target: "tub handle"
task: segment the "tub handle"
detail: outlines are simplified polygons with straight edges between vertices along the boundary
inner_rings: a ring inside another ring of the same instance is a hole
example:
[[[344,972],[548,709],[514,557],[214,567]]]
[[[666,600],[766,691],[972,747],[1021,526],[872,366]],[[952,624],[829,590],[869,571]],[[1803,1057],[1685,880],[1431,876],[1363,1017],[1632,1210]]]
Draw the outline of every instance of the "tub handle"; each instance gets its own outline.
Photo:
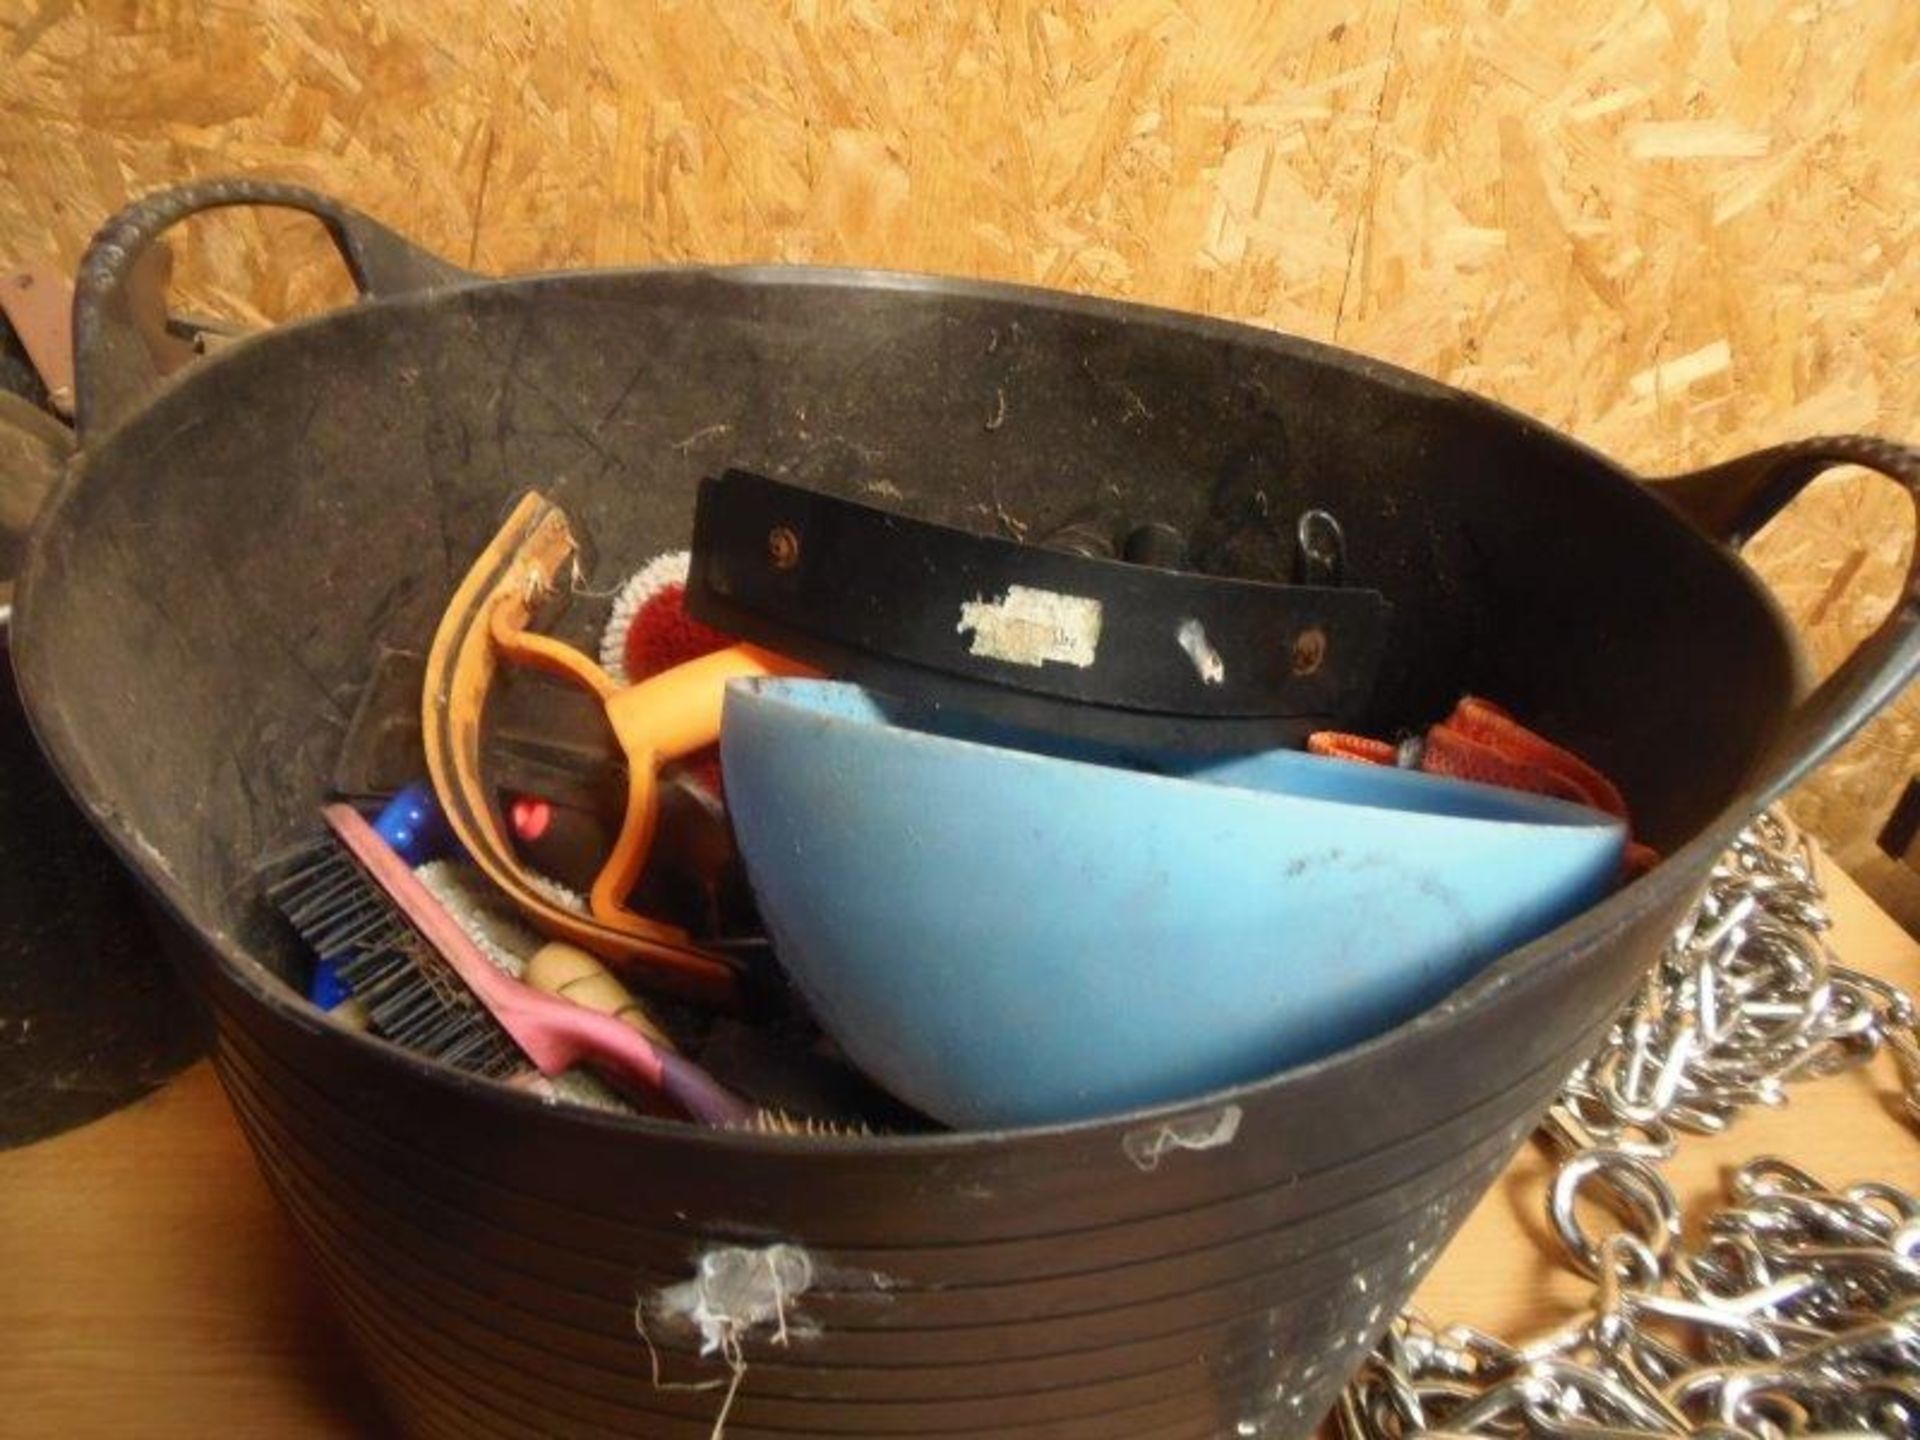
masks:
[[[143,197],[109,219],[92,240],[79,267],[74,306],[75,423],[82,440],[111,428],[141,407],[163,376],[135,319],[128,285],[138,260],[164,231],[195,213],[230,206],[268,206],[297,210],[318,219],[330,235],[362,297],[383,298],[468,283],[475,277],[414,245],[359,211],[303,186],[259,179],[233,178],[191,182]]]
[[[1920,538],[1920,450],[1874,437],[1844,434],[1779,445],[1657,483],[1656,491],[1706,534],[1738,548],[1825,471],[1841,465],[1863,466],[1899,482],[1916,501],[1917,534]],[[1831,755],[1920,672],[1920,543],[1916,543],[1904,588],[1881,626],[1797,707],[1759,771],[1756,808],[1773,803]]]

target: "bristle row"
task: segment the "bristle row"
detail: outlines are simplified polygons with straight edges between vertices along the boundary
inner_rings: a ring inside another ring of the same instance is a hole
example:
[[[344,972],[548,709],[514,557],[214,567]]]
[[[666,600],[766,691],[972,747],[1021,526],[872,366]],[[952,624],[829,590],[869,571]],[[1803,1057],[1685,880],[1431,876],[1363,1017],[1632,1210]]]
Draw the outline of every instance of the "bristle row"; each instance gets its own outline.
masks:
[[[792,1114],[773,1107],[764,1107],[755,1111],[750,1121],[744,1128],[758,1133],[795,1136],[854,1138],[869,1137],[874,1133],[865,1124],[840,1122]]]
[[[524,1055],[503,1028],[347,851],[328,839],[293,859],[268,889],[269,898],[319,958],[331,961],[348,990],[365,1007],[372,1032],[408,1049],[472,1073],[503,1077],[525,1067]]]

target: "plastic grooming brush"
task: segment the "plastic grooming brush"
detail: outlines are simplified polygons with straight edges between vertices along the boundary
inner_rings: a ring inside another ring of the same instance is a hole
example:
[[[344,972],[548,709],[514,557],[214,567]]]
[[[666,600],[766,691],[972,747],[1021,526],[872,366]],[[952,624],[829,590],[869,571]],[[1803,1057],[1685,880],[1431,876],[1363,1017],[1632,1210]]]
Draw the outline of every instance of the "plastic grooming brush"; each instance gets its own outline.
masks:
[[[517,855],[532,869],[572,891],[583,893],[590,888],[612,843],[613,829],[594,812],[560,804],[541,796],[512,792],[502,795],[508,828]]]
[[[574,1070],[557,1077],[547,1077],[529,1068],[511,1083],[530,1092],[551,1103],[565,1104],[612,1114],[630,1115],[645,1113],[587,1071]]]
[[[580,547],[564,511],[532,491],[522,499],[463,581],[444,615],[430,652],[422,701],[422,732],[429,772],[453,830],[473,860],[543,932],[598,954],[659,989],[718,1004],[738,1000],[738,973],[720,953],[698,946],[684,928],[633,912],[629,902],[651,848],[658,814],[658,772],[663,766],[712,745],[718,737],[723,689],[729,679],[809,672],[778,656],[751,646],[733,645],[631,686],[621,686],[602,666],[578,650],[534,629],[537,612],[567,595]],[[585,915],[558,903],[517,856],[484,765],[485,718],[489,696],[503,667],[521,667],[563,680],[598,701],[626,762],[628,792],[617,838],[589,893]]]
[[[536,950],[526,962],[525,979],[534,988],[611,1016],[639,1033],[662,1050],[677,1052],[678,1048],[635,996],[592,955],[562,941],[550,941]]]
[[[458,1068],[499,1078],[509,1077],[528,1059],[545,1075],[557,1076],[583,1063],[638,1096],[663,1096],[697,1120],[714,1126],[752,1126],[755,1111],[688,1062],[659,1048],[615,1018],[559,999],[503,974],[473,942],[466,930],[357,811],[338,803],[323,809],[328,832],[268,889],[271,900],[318,953],[334,954],[342,980],[367,1009],[373,1033]]]
[[[666,1049],[672,1049],[672,1042],[660,1032],[636,998],[594,956],[562,942],[551,942],[534,954],[527,964],[526,982],[543,991],[565,997],[568,1001],[616,1018]],[[737,1127],[761,1133],[820,1136],[856,1136],[874,1133],[864,1125],[795,1114],[772,1105],[753,1105],[751,1115]]]
[[[600,646],[600,663],[618,685],[629,685],[663,673],[683,663],[726,648],[735,643],[732,638],[691,617],[685,603],[691,552],[682,550],[659,555],[640,568],[622,585],[614,600]],[[722,793],[717,748],[709,748],[687,758],[682,767],[693,781],[718,800]]]
[[[542,983],[534,968],[544,945],[583,955],[563,942],[546,942],[527,925],[483,875],[470,865],[437,861],[414,869],[414,873],[483,955],[504,974],[546,994],[560,994],[552,984]],[[628,1113],[676,1116],[681,1112],[658,1094],[615,1093],[589,1069],[577,1067],[557,1076],[545,1076],[530,1066],[519,1079],[546,1098]],[[664,1051],[679,1050],[657,1027],[636,1024],[630,1015],[616,1016]],[[564,995],[575,1004],[581,1003],[577,995]]]
[[[496,968],[539,991],[617,1019],[663,1051],[678,1055],[680,1048],[643,1005],[595,956],[561,941],[539,942],[514,922],[496,913],[493,892],[472,868],[436,862],[414,872]],[[764,1096],[747,1096],[750,1115],[734,1127],[761,1133],[830,1136],[864,1135],[873,1133],[865,1124],[767,1103]],[[607,1106],[607,1095],[591,1075],[577,1069],[553,1077],[544,1092],[555,1098],[602,1108],[632,1109],[625,1105]],[[732,1028],[743,1034],[760,1033],[735,1023]]]
[[[691,552],[681,550],[657,556],[628,578],[615,597],[600,647],[600,664],[618,684],[627,685],[666,671],[683,662],[734,644],[732,638],[694,619],[684,607]]]
[[[675,915],[716,947],[737,954],[738,939],[719,939],[733,918],[728,903],[740,884],[738,858],[722,804],[709,786],[688,773],[683,765],[662,772],[658,786],[659,816],[656,838],[640,890],[628,902],[643,913]],[[566,889],[565,905],[580,912],[586,909],[585,897],[612,847],[620,818],[510,790],[500,796],[507,827],[517,855],[535,873]],[[706,752],[717,775],[717,749]]]
[[[448,852],[452,847],[452,839],[429,786],[422,782],[412,782],[402,786],[382,808],[373,822],[374,831],[408,864],[416,867]],[[317,948],[307,997],[319,1008],[332,1012],[350,1000],[350,993],[341,978],[333,956]],[[357,1018],[358,1008],[348,1008],[338,1018],[350,1024]]]
[[[411,867],[416,877],[443,907],[458,921],[470,940],[501,972],[514,979],[526,979],[527,960],[543,942],[473,866],[453,861],[435,861]]]

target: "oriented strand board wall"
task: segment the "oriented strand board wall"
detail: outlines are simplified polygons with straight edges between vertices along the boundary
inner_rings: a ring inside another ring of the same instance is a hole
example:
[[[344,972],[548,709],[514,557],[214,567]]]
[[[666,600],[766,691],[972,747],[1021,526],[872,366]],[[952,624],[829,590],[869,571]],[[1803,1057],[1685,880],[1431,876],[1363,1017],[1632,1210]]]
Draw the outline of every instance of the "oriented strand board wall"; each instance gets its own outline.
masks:
[[[189,175],[260,168],[334,190],[451,257],[489,272],[655,259],[852,262],[1014,278],[1240,317],[1360,348],[1511,402],[1656,473],[1819,430],[1870,429],[1920,439],[1920,79],[1920,7],[1911,0],[1510,0],[1465,11],[1429,0],[1122,0],[1101,4],[930,4],[915,0],[514,1],[467,9],[442,0],[282,0],[249,8],[176,1],[0,0],[0,249],[75,258],[96,221],[142,189]],[[1906,504],[1886,486],[1835,476],[1762,539],[1752,552],[1830,665],[1871,626],[1905,563]],[[338,269],[299,226],[275,218],[204,223],[183,252],[181,279],[193,302],[246,318],[278,317],[338,297]],[[1869,833],[1920,749],[1920,710],[1910,701],[1802,798],[1802,814],[1843,847]]]

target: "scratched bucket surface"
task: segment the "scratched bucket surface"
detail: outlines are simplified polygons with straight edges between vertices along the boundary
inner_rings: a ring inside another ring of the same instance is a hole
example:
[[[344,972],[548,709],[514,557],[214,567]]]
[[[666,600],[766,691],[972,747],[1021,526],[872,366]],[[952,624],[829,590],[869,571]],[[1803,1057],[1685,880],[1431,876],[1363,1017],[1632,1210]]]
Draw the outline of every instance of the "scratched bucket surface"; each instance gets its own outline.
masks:
[[[1353,356],[1241,326],[1038,291],[907,277],[784,269],[589,272],[492,283],[461,275],[331,200],[285,187],[229,181],[164,193],[118,217],[87,260],[78,315],[84,454],[32,544],[16,605],[15,664],[32,721],[60,774],[122,855],[199,936],[191,977],[217,1014],[220,1071],[261,1164],[322,1269],[402,1424],[419,1435],[708,1435],[721,1392],[657,1386],[632,1320],[636,1298],[684,1281],[711,1246],[795,1243],[815,1264],[784,1349],[754,1334],[728,1435],[1199,1437],[1304,1434],[1633,985],[1726,840],[1912,675],[1917,627],[1908,606],[1809,700],[1780,617],[1729,548],[1831,461],[1861,460],[1914,485],[1913,454],[1875,441],[1828,440],[1668,482],[1660,499],[1601,457],[1501,408]],[[422,649],[458,576],[522,488],[546,488],[596,537],[603,584],[685,538],[697,479],[734,463],[964,526],[1057,522],[1102,486],[1189,528],[1204,515],[1331,509],[1347,528],[1352,580],[1384,589],[1399,608],[1374,722],[1388,728],[1441,714],[1462,688],[1499,698],[1618,777],[1665,865],[1376,1040],[1260,1082],[1166,1109],[1047,1130],[856,1141],[758,1139],[556,1109],[327,1027],[284,982],[298,959],[261,904],[249,865],[312,824],[348,709],[378,645]],[[156,387],[120,301],[125,269],[158,231],[191,211],[222,203],[293,204],[328,224],[369,298],[345,311],[244,341]],[[688,1327],[651,1326],[667,1381],[724,1379]]]

